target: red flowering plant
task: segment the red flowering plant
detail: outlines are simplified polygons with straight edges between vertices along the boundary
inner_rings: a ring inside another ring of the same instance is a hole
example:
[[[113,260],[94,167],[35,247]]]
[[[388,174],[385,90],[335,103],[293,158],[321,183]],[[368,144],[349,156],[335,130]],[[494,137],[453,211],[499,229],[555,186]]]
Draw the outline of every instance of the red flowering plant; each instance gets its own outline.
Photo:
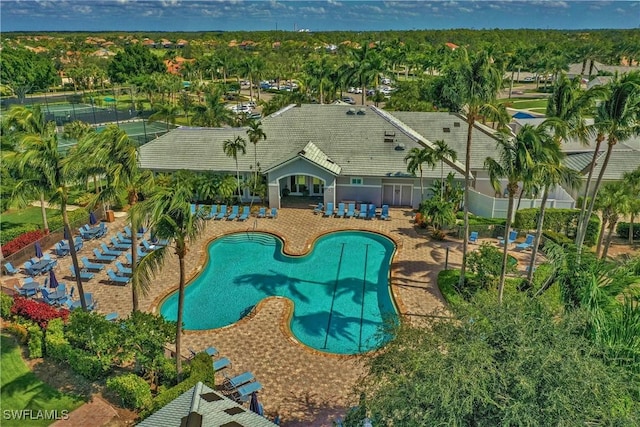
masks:
[[[14,303],[11,309],[12,314],[18,315],[31,320],[39,324],[42,328],[46,328],[49,321],[56,318],[60,318],[66,322],[69,315],[69,310],[65,309],[58,309],[46,303],[33,300],[17,296],[14,299]]]
[[[7,256],[17,252],[23,248],[36,241],[43,237],[44,233],[40,230],[35,230],[24,233],[2,246],[2,252],[4,256]]]

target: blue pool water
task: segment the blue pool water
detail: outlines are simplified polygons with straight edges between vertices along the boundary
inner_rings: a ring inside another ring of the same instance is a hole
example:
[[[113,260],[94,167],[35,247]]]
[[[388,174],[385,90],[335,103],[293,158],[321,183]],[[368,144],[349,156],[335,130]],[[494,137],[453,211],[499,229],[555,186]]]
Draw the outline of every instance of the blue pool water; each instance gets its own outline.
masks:
[[[231,325],[246,315],[263,299],[270,296],[288,297],[295,305],[290,328],[295,337],[306,345],[324,352],[343,354],[357,354],[378,348],[390,337],[380,332],[380,328],[386,320],[397,321],[397,313],[389,290],[389,269],[395,246],[391,240],[375,233],[352,231],[329,233],[317,240],[309,254],[301,257],[293,257],[282,254],[282,241],[270,234],[252,232],[232,234],[214,240],[208,247],[209,261],[200,274],[185,288],[184,322],[187,330],[204,330]],[[160,308],[161,315],[170,320],[176,320],[178,295],[176,291],[164,301]]]

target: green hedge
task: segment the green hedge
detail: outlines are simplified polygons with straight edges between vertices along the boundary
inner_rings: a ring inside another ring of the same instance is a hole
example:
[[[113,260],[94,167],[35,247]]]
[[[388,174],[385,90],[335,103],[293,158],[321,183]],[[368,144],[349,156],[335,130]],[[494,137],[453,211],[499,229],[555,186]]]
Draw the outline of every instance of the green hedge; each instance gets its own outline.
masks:
[[[576,209],[560,209],[550,208],[545,210],[544,227],[545,231],[550,230],[562,233],[571,240],[574,237],[577,227],[580,210]],[[514,224],[514,228],[518,229],[531,230],[536,229],[540,208],[532,208],[518,210],[515,215]],[[596,244],[600,228],[600,220],[596,215],[592,215],[588,223],[584,243],[588,246],[592,246]]]
[[[90,380],[96,380],[105,376],[109,373],[111,365],[110,363],[97,357],[92,354],[81,349],[71,349],[68,355],[68,361],[72,370]]]
[[[464,300],[458,291],[457,287],[460,275],[460,270],[443,270],[439,272],[437,279],[437,283],[441,293],[447,303],[453,306],[458,305],[464,302]]]
[[[63,329],[63,323],[62,319],[52,319],[47,326],[44,342],[46,355],[54,360],[62,362],[67,361],[70,353],[72,351],[72,347],[64,336]]]
[[[616,232],[619,237],[627,239],[629,238],[629,234],[630,222],[618,222],[616,228]],[[633,239],[640,239],[640,224],[634,222],[633,227]]]
[[[76,223],[84,222],[88,222],[89,212],[86,208],[79,208],[72,211],[68,211],[68,220],[72,228]],[[61,216],[57,216],[49,220],[49,227],[51,231],[55,231],[63,228],[63,220]]]
[[[543,236],[548,239],[559,245],[566,247],[566,246],[574,244],[573,240],[565,236],[564,234],[556,232],[549,230],[543,232]]]
[[[0,244],[4,245],[14,239],[28,232],[38,230],[41,228],[36,224],[22,224],[24,225],[16,226],[6,230],[2,230],[0,238]]]
[[[122,400],[123,406],[133,409],[138,409],[149,406],[153,398],[152,397],[149,384],[142,378],[134,374],[127,374],[113,378],[109,378],[106,383],[107,388],[117,394]]]
[[[0,315],[3,319],[7,319],[11,317],[11,309],[13,305],[14,299],[10,296],[4,293],[0,293]]]
[[[33,359],[35,358],[39,358],[43,356],[43,333],[41,328],[37,325],[34,325],[27,328],[28,332],[28,339],[29,357]]]

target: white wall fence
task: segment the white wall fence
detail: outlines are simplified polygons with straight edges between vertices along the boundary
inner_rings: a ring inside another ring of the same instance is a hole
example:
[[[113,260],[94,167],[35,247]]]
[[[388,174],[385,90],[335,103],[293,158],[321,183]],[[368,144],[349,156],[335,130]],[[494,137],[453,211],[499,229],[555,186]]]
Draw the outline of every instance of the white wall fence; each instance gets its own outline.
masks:
[[[472,213],[479,216],[494,218],[506,218],[508,207],[508,198],[497,198],[484,194],[469,188],[469,208]],[[562,208],[571,209],[575,208],[575,201],[562,187],[558,187],[550,193],[547,201],[546,208]],[[520,203],[520,209],[535,208],[540,206],[542,199],[533,199],[523,198]],[[517,203],[517,197],[514,202],[514,216]]]

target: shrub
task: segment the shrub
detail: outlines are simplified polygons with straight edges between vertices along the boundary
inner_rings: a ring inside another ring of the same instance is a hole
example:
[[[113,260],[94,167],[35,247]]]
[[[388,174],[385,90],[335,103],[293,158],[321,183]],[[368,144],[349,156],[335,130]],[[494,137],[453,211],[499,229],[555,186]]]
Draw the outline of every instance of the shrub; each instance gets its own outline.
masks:
[[[564,234],[548,230],[544,231],[543,235],[544,237],[561,246],[565,247],[574,243],[571,239],[565,236]]]
[[[548,230],[555,232],[562,233],[571,240],[575,235],[577,228],[580,210],[576,209],[561,209],[549,208],[545,210],[544,228],[545,232]],[[514,228],[520,229],[531,230],[536,228],[539,214],[539,208],[533,208],[529,209],[522,209],[516,212],[514,223]],[[587,225],[584,243],[588,246],[592,246],[597,242],[600,226],[600,220],[597,215],[592,215]]]
[[[117,394],[122,400],[123,405],[132,409],[139,409],[147,406],[151,404],[152,398],[149,384],[142,378],[134,374],[127,374],[113,378],[109,378],[106,383],[108,389]]]
[[[50,321],[46,330],[44,342],[46,355],[57,361],[68,361],[68,356],[72,349],[70,344],[64,336],[62,319],[54,319]]]
[[[177,373],[174,359],[168,358],[163,356],[157,360],[157,369],[158,381],[161,385],[169,387],[174,386],[176,382]]]
[[[28,337],[28,333],[27,328],[23,325],[16,323],[11,323],[4,328],[6,331],[11,333],[17,338],[19,342],[23,344],[27,343]]]
[[[475,287],[486,289],[497,286],[498,282],[497,280],[500,275],[502,268],[502,251],[489,243],[483,243],[478,250],[470,252],[467,258],[467,266],[474,275],[473,279],[469,276],[469,280]],[[513,271],[514,267],[508,263],[507,266],[507,272]]]
[[[73,349],[69,350],[68,359],[69,364],[73,371],[83,376],[87,379],[93,381],[103,377],[110,371],[110,362],[93,355],[92,354],[81,349]]]
[[[57,309],[46,303],[28,299],[23,297],[15,297],[14,303],[11,309],[12,314],[15,314],[34,321],[44,328],[46,328],[49,321],[56,318],[60,318],[66,321],[69,315],[69,310],[65,309]]]
[[[68,211],[68,219],[71,226],[77,223],[86,222],[89,215],[89,211],[84,208],[79,208],[73,211]],[[64,224],[61,216],[57,216],[49,220],[49,228],[53,231],[57,230],[62,229]]]
[[[43,334],[42,330],[39,326],[33,325],[28,328],[28,339],[29,357],[33,359],[35,358],[39,358],[43,356]]]
[[[11,310],[14,300],[12,297],[4,293],[0,293],[0,316],[5,319],[8,319],[11,315]]]
[[[619,237],[627,239],[629,238],[630,223],[626,222],[618,222],[616,228],[616,232]],[[634,222],[633,229],[633,239],[640,239],[640,224]]]
[[[29,223],[29,227],[25,226],[17,227],[7,231],[12,232],[20,228],[21,233],[17,236],[2,246],[2,252],[4,256],[8,256],[17,252],[43,237],[44,235],[43,230],[35,229],[28,230],[33,226],[37,228],[38,227]],[[2,231],[3,239],[5,238],[5,231]]]

